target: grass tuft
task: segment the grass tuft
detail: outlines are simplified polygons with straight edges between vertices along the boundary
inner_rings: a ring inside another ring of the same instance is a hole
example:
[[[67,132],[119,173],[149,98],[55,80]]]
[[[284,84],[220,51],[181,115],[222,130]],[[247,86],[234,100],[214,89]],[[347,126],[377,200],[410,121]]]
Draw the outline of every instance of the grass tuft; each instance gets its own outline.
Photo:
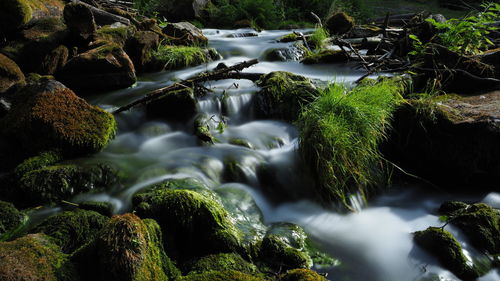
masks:
[[[217,56],[217,52],[212,49],[206,49],[198,47],[172,46],[161,46],[156,50],[151,51],[151,57],[158,62],[164,65],[167,70],[183,68],[183,67],[194,66],[209,62],[213,60]]]

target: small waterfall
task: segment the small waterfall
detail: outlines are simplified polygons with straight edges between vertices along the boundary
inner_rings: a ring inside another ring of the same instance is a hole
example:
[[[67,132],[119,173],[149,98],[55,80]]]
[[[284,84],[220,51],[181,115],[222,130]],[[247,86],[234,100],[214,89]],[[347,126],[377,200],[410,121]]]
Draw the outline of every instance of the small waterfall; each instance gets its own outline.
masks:
[[[247,94],[232,95],[228,95],[224,100],[224,111],[229,118],[230,121],[240,123],[245,120],[249,120],[253,119],[253,115],[252,100],[254,95],[251,93],[245,93]]]

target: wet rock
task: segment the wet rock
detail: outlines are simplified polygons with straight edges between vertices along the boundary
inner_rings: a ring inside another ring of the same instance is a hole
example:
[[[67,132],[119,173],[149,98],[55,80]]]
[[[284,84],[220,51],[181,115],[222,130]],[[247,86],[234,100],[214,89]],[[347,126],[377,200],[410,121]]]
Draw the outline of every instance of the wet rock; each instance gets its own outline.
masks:
[[[300,112],[302,106],[314,100],[319,94],[319,92],[309,79],[302,76],[286,72],[282,72],[278,71],[267,74],[257,82],[257,85],[262,88],[256,95],[256,116],[259,118],[274,118],[289,121],[296,120]]]
[[[176,40],[171,40],[170,44],[171,43],[178,45],[193,46],[191,45],[202,46],[206,46],[209,40],[203,35],[202,31],[189,22],[179,22],[177,23],[168,23],[166,27],[162,29],[164,34],[171,37],[176,38]]]
[[[23,84],[25,81],[25,77],[23,73],[17,64],[13,61],[4,55],[0,53],[0,94],[4,93],[8,90],[14,85],[19,83]]]
[[[414,233],[414,241],[421,247],[436,257],[443,266],[451,271],[458,277],[464,280],[472,280],[480,276],[476,268],[469,266],[465,257],[462,252],[462,248],[456,239],[448,232],[440,228],[430,227],[424,231],[418,231]]]
[[[139,31],[134,34],[134,36],[128,39],[125,45],[125,50],[130,57],[133,62],[135,67],[138,72],[147,71],[146,65],[150,59],[150,50],[158,49],[159,41],[159,35],[151,31]]]
[[[298,61],[302,59],[303,57],[307,52],[307,50],[302,43],[297,43],[287,48],[283,48],[275,49],[270,52],[266,55],[266,60],[271,61]]]
[[[201,113],[196,116],[194,123],[194,132],[195,136],[197,136],[199,140],[205,143],[214,143],[214,138],[210,131],[210,117],[209,115],[205,113]]]
[[[439,209],[440,213],[447,216],[449,222],[462,230],[469,239],[470,243],[478,249],[486,252],[492,255],[496,255],[500,254],[500,212],[494,209],[486,204],[480,203],[470,205],[460,202],[445,202]]]
[[[62,165],[50,166],[28,172],[19,179],[19,191],[24,198],[23,204],[32,204],[30,205],[53,203],[68,199],[77,194],[110,187],[117,182],[117,178],[115,169],[107,165],[98,165],[86,166],[67,164]]]
[[[95,106],[90,105],[85,101],[77,96],[62,84],[54,80],[42,78],[25,87],[12,98],[12,108],[4,118],[0,120],[0,134],[22,150],[18,152],[31,153],[36,153],[40,151],[55,149],[61,149],[66,155],[82,155],[96,152],[102,149],[115,134],[116,122],[112,115]]]
[[[172,22],[176,22],[184,20],[190,20],[196,18],[200,18],[204,16],[204,12],[209,2],[208,0],[176,0],[172,1],[166,2],[163,3],[155,9],[159,14],[165,17]]]
[[[80,54],[68,61],[64,68],[57,77],[70,88],[79,92],[112,90],[126,88],[134,84],[136,81],[135,69],[133,64],[128,56],[121,47],[112,43],[108,43],[94,48],[84,53]]]
[[[67,26],[70,31],[72,36],[76,38],[78,41],[87,42],[92,41],[94,35],[97,29],[94,17],[92,12],[86,5],[77,2],[73,2],[66,5],[64,9],[64,19]]]
[[[197,112],[197,104],[192,88],[187,88],[182,90],[171,92],[166,96],[161,99],[150,102],[146,107],[147,113],[148,118],[152,118],[154,119],[159,118],[168,120],[179,121],[186,121],[194,117]]]
[[[197,281],[214,280],[218,280],[247,281],[259,281],[266,280],[262,278],[264,277],[259,277],[251,275],[237,271],[231,270],[224,270],[220,271],[212,271],[199,274],[190,274],[181,278],[180,280],[185,281]]]
[[[345,63],[349,61],[349,57],[344,51],[338,50],[322,50],[318,53],[314,53],[305,57],[301,62],[305,64],[310,64],[331,63]]]
[[[237,254],[231,253],[224,253],[220,254],[209,255],[190,263],[189,267],[189,274],[201,274],[207,272],[213,271],[217,271],[232,270],[252,275],[258,274],[258,270],[256,266],[250,263]]]
[[[64,253],[71,254],[80,247],[92,241],[107,222],[110,219],[96,212],[77,209],[78,210],[62,212],[50,217],[34,228],[30,233],[43,233],[53,238],[54,243],[61,247],[61,248]]]
[[[78,207],[83,210],[93,211],[98,213],[104,216],[111,217],[113,214],[113,205],[109,202],[108,202],[107,202],[85,201],[78,204]]]
[[[0,241],[8,240],[9,236],[9,232],[15,230],[19,226],[26,220],[27,220],[27,216],[15,208],[13,204],[8,202],[0,201]]]
[[[22,25],[27,23],[31,20],[32,16],[32,10],[28,3],[28,0],[4,0],[0,2],[0,31],[5,33],[16,29]]]
[[[63,254],[58,246],[51,242],[51,238],[43,234],[31,234],[10,242],[4,242],[0,243],[0,280],[54,280],[63,281],[80,280],[73,266],[70,262],[67,255]]]
[[[255,32],[242,32],[240,33],[232,33],[226,36],[228,38],[237,38],[252,37],[256,37],[259,35]]]
[[[186,261],[211,254],[237,252],[241,253],[241,234],[234,225],[229,215],[220,204],[209,198],[192,191],[184,190],[175,190],[164,189],[142,194],[134,198],[134,203],[137,214],[143,217],[152,218],[158,221],[164,231],[166,239],[165,247],[169,256],[174,258],[179,261]]]
[[[340,35],[344,34],[348,32],[353,28],[354,24],[354,19],[346,14],[342,12],[338,13],[336,13],[332,15],[326,20],[325,25],[326,28],[330,34]]]
[[[300,37],[298,34],[294,33],[290,33],[290,34],[285,35],[279,38],[278,41],[278,42],[285,43],[297,41],[302,39]]]
[[[42,62],[38,71],[37,72],[41,74],[48,75],[54,75],[64,67],[68,60],[69,56],[69,51],[67,47],[63,45],[59,46],[46,55]]]
[[[280,276],[279,280],[282,281],[326,281],[327,279],[316,272],[312,270],[308,269],[292,269],[294,270],[290,270],[281,276]]]
[[[14,173],[17,178],[20,178],[26,174],[32,171],[44,168],[55,164],[63,160],[63,155],[58,151],[44,151],[34,156],[26,159],[21,163],[14,168]]]

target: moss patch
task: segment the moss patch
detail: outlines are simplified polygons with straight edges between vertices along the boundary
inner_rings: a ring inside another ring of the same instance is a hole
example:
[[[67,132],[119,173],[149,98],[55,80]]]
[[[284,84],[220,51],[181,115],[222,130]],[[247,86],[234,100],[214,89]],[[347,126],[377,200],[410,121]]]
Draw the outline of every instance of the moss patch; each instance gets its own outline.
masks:
[[[221,254],[209,255],[200,259],[193,263],[190,267],[190,274],[199,274],[204,272],[213,271],[218,271],[231,270],[238,271],[244,273],[253,275],[258,273],[257,267],[243,259],[242,257],[236,254],[232,253],[225,253]]]
[[[314,271],[309,269],[293,269],[282,275],[279,279],[281,281],[326,281],[327,279]]]
[[[117,27],[105,26],[97,30],[97,40],[102,40],[115,43],[123,47],[128,39],[135,34],[135,30],[129,27],[124,26],[122,27]]]
[[[263,240],[260,247],[259,260],[261,261],[267,266],[274,269],[285,269],[304,268],[308,268],[312,266],[310,257],[305,253],[296,248],[292,247],[283,241],[279,235],[273,234],[268,234]]]
[[[54,164],[58,162],[62,161],[62,156],[60,152],[54,151],[44,151],[33,157],[29,158],[25,160],[15,168],[14,172],[17,177],[20,178],[24,175],[32,171],[36,170],[41,169]]]
[[[150,63],[157,65],[161,65],[164,69],[169,70],[178,69],[186,67],[194,66],[202,64],[207,63],[215,59],[219,56],[215,49],[208,49],[197,47],[173,46],[166,46],[162,45],[156,50],[151,51],[150,55],[152,62]]]
[[[16,228],[23,223],[23,221],[27,219],[25,215],[14,207],[14,205],[8,202],[0,201],[0,241],[7,240],[9,235],[8,233]]]
[[[236,271],[232,270],[226,270],[222,271],[212,271],[199,274],[191,274],[187,276],[181,278],[178,280],[185,281],[225,281],[229,280],[236,281],[260,281],[265,280],[260,277],[256,277],[251,275]]]

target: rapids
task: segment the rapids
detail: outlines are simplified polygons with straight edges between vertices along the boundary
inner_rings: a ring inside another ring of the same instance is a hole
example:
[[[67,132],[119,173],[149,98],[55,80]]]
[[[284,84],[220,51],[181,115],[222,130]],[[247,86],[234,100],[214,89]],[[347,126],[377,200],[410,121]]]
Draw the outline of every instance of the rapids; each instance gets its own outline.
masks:
[[[226,159],[237,162],[244,175],[238,186],[251,194],[262,212],[266,223],[286,221],[301,225],[324,250],[341,262],[332,268],[315,268],[320,272],[326,272],[331,280],[411,281],[434,276],[435,280],[458,280],[453,274],[436,265],[436,261],[416,247],[412,241],[411,232],[442,225],[435,213],[436,208],[445,200],[456,199],[483,201],[500,208],[500,194],[492,193],[483,198],[460,197],[428,192],[424,194],[411,186],[394,186],[389,192],[374,199],[369,206],[363,206],[353,197],[353,205],[357,205],[358,213],[342,214],[326,209],[306,200],[296,200],[307,196],[307,183],[301,177],[297,152],[298,142],[298,132],[294,125],[274,120],[255,120],[252,111],[252,93],[259,89],[251,82],[243,80],[225,80],[204,84],[215,92],[198,100],[198,110],[212,116],[211,130],[219,142],[211,146],[200,146],[192,132],[192,125],[158,121],[147,121],[142,110],[133,110],[120,114],[117,118],[119,126],[118,135],[103,152],[81,161],[105,161],[113,163],[127,176],[124,183],[107,192],[79,195],[72,201],[79,202],[89,200],[112,202],[116,213],[129,211],[131,195],[146,186],[171,178],[194,177],[214,189],[226,184],[222,176]],[[266,73],[279,70],[288,71],[321,81],[350,83],[364,74],[348,65],[303,65],[296,61],[278,62],[264,61],[265,55],[274,48],[287,48],[293,43],[277,43],[276,39],[290,31],[261,31],[258,37],[240,37],[230,38],[226,35],[252,31],[248,30],[220,30],[208,29],[203,31],[209,39],[210,46],[218,50],[224,58],[220,61],[172,72],[163,72],[144,75],[136,85],[128,89],[92,96],[89,101],[110,111],[137,98],[150,91],[213,68],[220,62],[230,65],[258,57],[261,63],[243,71]],[[272,167],[277,181],[285,190],[278,201],[262,192],[261,179],[256,169],[263,165]],[[482,259],[458,231],[450,227],[451,231],[456,234],[470,259]],[[500,281],[499,270],[494,270],[478,280]],[[228,126],[222,134],[215,129],[222,117],[227,121]],[[245,140],[250,148],[230,144],[235,139]]]

